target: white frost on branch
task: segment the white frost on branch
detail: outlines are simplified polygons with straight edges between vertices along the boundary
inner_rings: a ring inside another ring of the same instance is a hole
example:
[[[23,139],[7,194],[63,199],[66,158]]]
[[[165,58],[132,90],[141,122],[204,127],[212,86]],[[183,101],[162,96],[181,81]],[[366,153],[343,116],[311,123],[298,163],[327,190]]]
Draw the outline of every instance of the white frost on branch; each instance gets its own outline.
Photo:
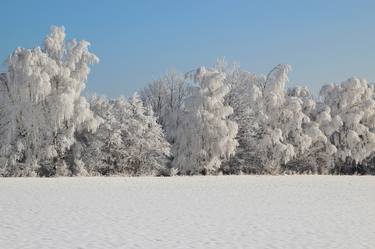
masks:
[[[320,93],[325,104],[330,108],[333,119],[334,129],[326,129],[326,133],[330,138],[337,149],[336,159],[342,162],[349,162],[360,163],[374,153],[375,149],[375,135],[374,131],[375,125],[375,112],[374,85],[370,85],[366,80],[355,78],[351,78],[339,84],[335,84],[327,85],[322,88]]]
[[[92,175],[98,174],[103,175],[149,175],[168,174],[167,169],[168,158],[170,154],[170,147],[164,136],[163,132],[155,117],[151,108],[144,106],[139,96],[136,93],[129,101],[121,97],[115,100],[110,100],[103,97],[93,96],[90,101],[92,111],[103,120],[103,121],[95,133],[84,131],[78,134],[78,142],[75,149],[75,157],[84,163],[88,173]]]
[[[173,152],[175,157],[173,163],[174,167],[178,168],[182,174],[213,174],[217,173],[223,160],[227,159],[234,154],[237,145],[236,136],[238,127],[236,123],[227,118],[234,111],[230,106],[224,105],[224,96],[228,93],[229,89],[223,82],[225,75],[216,70],[208,69],[201,67],[194,72],[193,78],[199,85],[195,90],[192,95],[185,100],[185,107],[180,126],[177,131],[177,136]]]
[[[95,130],[97,126],[97,121],[90,110],[87,101],[81,94],[85,87],[90,65],[98,62],[98,58],[88,50],[89,43],[85,41],[78,41],[66,42],[64,28],[60,27],[52,27],[51,32],[47,37],[43,48],[38,47],[31,49],[18,48],[11,54],[7,60],[8,69],[3,78],[1,95],[0,99],[3,112],[8,114],[1,117],[1,165],[2,175],[41,175],[70,174],[64,159],[65,153],[75,141],[74,134],[77,129]]]

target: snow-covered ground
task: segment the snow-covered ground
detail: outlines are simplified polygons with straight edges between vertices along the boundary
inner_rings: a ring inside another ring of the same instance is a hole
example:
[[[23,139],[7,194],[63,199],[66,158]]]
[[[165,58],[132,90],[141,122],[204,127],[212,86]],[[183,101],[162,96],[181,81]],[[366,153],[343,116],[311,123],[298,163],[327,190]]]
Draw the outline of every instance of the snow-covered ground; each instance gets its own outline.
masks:
[[[54,178],[50,179],[30,178],[0,178],[0,248],[7,249],[20,248],[24,249],[31,248],[39,249],[68,248],[82,249],[131,248],[229,248],[272,248],[323,249],[338,248],[342,249],[375,248],[375,177],[337,176],[225,176],[219,177],[131,178]]]

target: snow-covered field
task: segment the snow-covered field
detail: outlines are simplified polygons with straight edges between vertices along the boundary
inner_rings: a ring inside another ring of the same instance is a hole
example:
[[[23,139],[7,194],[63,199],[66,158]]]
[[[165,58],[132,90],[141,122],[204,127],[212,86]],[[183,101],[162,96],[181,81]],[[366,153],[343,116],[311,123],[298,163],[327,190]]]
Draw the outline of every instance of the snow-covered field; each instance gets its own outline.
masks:
[[[0,178],[0,249],[27,248],[43,249],[64,248],[86,249],[127,248],[175,248],[272,248],[323,249],[338,248],[342,249],[375,248],[375,177],[337,176],[224,176],[218,177],[131,178],[54,178],[50,179],[30,178]]]

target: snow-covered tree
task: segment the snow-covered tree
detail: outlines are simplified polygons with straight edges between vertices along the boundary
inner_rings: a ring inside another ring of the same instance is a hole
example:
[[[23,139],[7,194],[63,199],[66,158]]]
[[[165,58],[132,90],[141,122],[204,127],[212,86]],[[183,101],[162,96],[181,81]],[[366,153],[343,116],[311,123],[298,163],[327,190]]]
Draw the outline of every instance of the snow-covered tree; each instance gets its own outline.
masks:
[[[255,96],[251,96],[257,104],[253,106],[252,111],[255,115],[255,136],[250,140],[249,149],[253,149],[254,157],[252,162],[255,167],[263,167],[264,171],[270,173],[279,173],[281,165],[287,162],[295,156],[296,152],[292,144],[286,138],[290,130],[299,131],[304,118],[297,110],[292,110],[299,108],[298,100],[294,99],[287,100],[285,97],[285,85],[288,80],[287,74],[290,69],[290,65],[277,65],[268,75],[263,82],[259,82],[260,86],[252,86],[256,89],[251,93]],[[297,139],[301,137],[296,134]],[[295,126],[293,128],[287,125]]]
[[[163,78],[159,78],[161,79],[155,80],[145,87],[140,93],[143,100],[147,105],[151,106],[155,114],[158,119],[158,123],[159,123],[164,127],[166,122],[165,119],[165,114],[164,112],[167,100],[167,88],[166,83]]]
[[[371,156],[375,151],[375,112],[374,85],[369,84],[366,80],[355,78],[351,78],[339,84],[332,84],[323,86],[320,93],[325,104],[330,108],[331,114],[335,122],[335,131],[327,133],[332,143],[337,147],[337,152],[335,158],[338,172],[348,173],[352,173],[357,170],[358,165],[362,164],[364,160]]]
[[[320,143],[326,144],[326,137],[321,131],[318,123],[310,119],[310,115],[311,109],[315,108],[315,101],[310,97],[306,88],[296,88],[288,94],[286,88],[286,84],[288,80],[287,75],[290,69],[290,65],[278,65],[266,76],[258,76],[239,69],[231,70],[232,73],[227,76],[226,82],[230,86],[231,90],[225,101],[234,108],[233,119],[239,124],[239,131],[238,135],[239,147],[235,156],[225,167],[224,171],[230,173],[237,173],[240,171],[247,173],[279,173],[286,170],[286,164],[292,160],[301,157],[307,153],[312,145]]]
[[[74,134],[76,130],[82,129],[95,130],[97,121],[90,110],[87,101],[81,94],[84,89],[90,69],[88,65],[98,63],[98,58],[88,50],[90,44],[85,41],[65,41],[65,33],[63,27],[52,27],[50,34],[46,37],[43,48],[38,47],[31,49],[17,48],[9,57],[6,62],[8,67],[7,72],[2,75],[0,96],[2,112],[7,114],[1,116],[1,148],[0,152],[1,168],[1,174],[6,176],[29,175],[40,175],[45,176],[70,174],[70,170],[64,159],[65,153],[75,141]]]
[[[216,70],[207,69],[201,66],[193,75],[195,81],[200,84],[193,92],[191,96],[185,99],[183,116],[177,131],[176,141],[173,148],[174,156],[173,166],[179,169],[182,174],[213,174],[217,173],[223,160],[227,159],[234,154],[237,143],[235,138],[237,133],[237,124],[227,118],[233,111],[231,107],[224,105],[224,97],[228,92],[228,87],[222,83],[226,75]]]
[[[230,89],[229,93],[225,96],[225,104],[230,106],[233,108],[233,112],[229,117],[238,124],[237,140],[239,144],[236,150],[236,154],[222,166],[225,173],[237,174],[241,172],[248,173],[253,173],[261,171],[252,168],[253,163],[253,150],[250,146],[258,128],[256,121],[256,110],[256,105],[261,104],[257,100],[259,93],[260,85],[264,82],[265,78],[264,76],[259,76],[242,70],[236,65],[231,65],[223,60],[218,60],[216,67],[219,71],[224,72],[226,76],[223,83]],[[257,166],[261,168],[262,164]]]
[[[168,140],[172,145],[175,141],[176,133],[178,128],[180,124],[180,118],[183,102],[185,97],[189,96],[189,86],[186,81],[182,74],[180,74],[174,71],[169,71],[166,75],[150,84],[145,88],[141,92],[141,97],[146,104],[147,105],[151,106],[155,114],[158,118],[158,121],[162,126],[165,131]]]
[[[164,171],[167,165],[169,153],[170,153],[170,145],[166,140],[161,126],[156,122],[157,120],[150,106],[144,107],[139,95],[135,93],[129,102],[130,106],[130,110],[132,115],[128,122],[128,126],[129,128],[127,136],[125,136],[125,143],[128,147],[128,156],[129,154],[128,164],[134,174],[156,174]]]
[[[296,87],[288,89],[288,96],[297,98],[301,101],[303,114],[309,117],[310,121],[304,124],[304,129],[307,135],[311,138],[311,142],[309,148],[300,153],[292,160],[288,162],[286,170],[299,173],[305,173],[309,172],[314,173],[325,174],[330,173],[334,165],[333,154],[336,153],[336,147],[330,143],[330,141],[327,136],[336,130],[335,124],[335,120],[331,118],[330,109],[323,103],[317,102],[306,87]]]
[[[85,131],[77,136],[79,141],[75,153],[77,158],[86,165],[87,171],[91,174],[114,175],[118,174],[127,175],[151,175],[164,174],[167,170],[167,166],[170,147],[164,136],[161,126],[157,122],[150,107],[145,108],[139,96],[135,94],[128,102],[123,97],[113,101],[103,97],[95,96],[90,100],[92,111],[97,115],[104,120],[95,133],[90,133]]]

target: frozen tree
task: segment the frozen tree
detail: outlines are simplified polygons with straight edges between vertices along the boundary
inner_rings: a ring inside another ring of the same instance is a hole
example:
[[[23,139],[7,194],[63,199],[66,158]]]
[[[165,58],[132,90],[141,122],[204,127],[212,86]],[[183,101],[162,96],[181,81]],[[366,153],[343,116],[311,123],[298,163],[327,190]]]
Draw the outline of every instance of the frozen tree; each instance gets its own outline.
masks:
[[[144,107],[139,95],[135,93],[129,102],[132,118],[128,121],[129,130],[125,140],[126,145],[129,146],[128,153],[129,157],[128,164],[134,174],[152,174],[154,175],[165,170],[166,165],[170,151],[170,145],[166,140],[161,126],[157,123],[153,112],[150,106]]]
[[[117,165],[121,165],[122,163],[118,161],[120,157],[119,153],[125,152],[125,149],[122,143],[120,131],[121,129],[121,122],[115,117],[114,108],[114,104],[105,98],[94,95],[89,100],[91,110],[101,121],[100,125],[94,133],[84,130],[75,133],[77,141],[72,148],[70,152],[71,153],[71,157],[78,165],[83,164],[83,168],[87,175],[98,175],[102,174],[105,175],[120,171],[119,169],[116,169]],[[125,100],[121,99],[118,101],[122,102]]]
[[[182,117],[181,124],[178,128],[175,144],[173,148],[175,158],[173,162],[174,167],[178,168],[182,174],[213,174],[217,173],[223,160],[227,159],[234,154],[237,143],[235,139],[237,131],[237,124],[227,118],[233,111],[231,107],[224,105],[224,97],[228,92],[228,87],[223,84],[224,74],[216,70],[206,69],[202,67],[193,73],[194,79],[199,85],[192,94],[192,95],[185,100],[184,107],[184,112]]]
[[[166,133],[168,141],[172,144],[175,142],[176,132],[180,124],[182,105],[185,97],[187,97],[189,93],[189,86],[186,81],[182,74],[180,74],[174,71],[169,71],[166,75],[159,79],[153,82],[141,91],[141,97],[147,105],[150,105],[158,119],[159,124],[161,124]]]
[[[331,119],[330,109],[323,103],[317,102],[306,87],[295,87],[288,90],[288,96],[291,97],[297,98],[301,101],[302,113],[310,118],[310,122],[304,124],[304,129],[306,133],[311,139],[311,141],[309,149],[305,150],[293,159],[287,163],[287,170],[299,173],[305,173],[309,172],[314,173],[325,174],[330,173],[334,165],[333,154],[336,153],[336,147],[330,143],[327,135],[331,134],[339,127],[335,127],[335,120]]]
[[[225,172],[232,173],[238,173],[239,171],[247,173],[279,173],[286,170],[287,163],[306,154],[311,146],[315,144],[321,143],[325,144],[326,138],[319,128],[319,124],[309,118],[311,109],[315,108],[315,101],[310,96],[306,88],[296,88],[288,94],[286,90],[286,84],[288,80],[287,75],[290,69],[290,65],[278,65],[266,76],[259,76],[243,71],[238,68],[232,72],[226,80],[227,84],[230,85],[231,90],[225,101],[234,108],[233,119],[239,124],[239,131],[238,135],[239,147],[235,156],[224,169]]]
[[[315,120],[311,118],[311,113],[316,107],[315,102],[308,92],[307,88],[297,88],[293,89],[286,95],[285,86],[287,79],[287,73],[290,69],[290,66],[279,65],[268,74],[264,86],[265,110],[267,126],[268,131],[271,127],[273,133],[276,129],[278,140],[281,144],[275,146],[277,152],[271,152],[270,157],[277,160],[271,160],[271,167],[265,172],[276,172],[280,171],[279,166],[287,164],[290,160],[302,158],[310,153],[313,146],[317,146],[317,150],[320,150],[324,154],[330,156],[335,152],[335,148],[328,143],[325,135],[320,128],[321,119],[317,118]],[[264,141],[270,141],[267,134],[266,139],[261,142],[262,146]],[[314,168],[315,172],[322,169]],[[295,169],[295,171],[301,171],[301,169]],[[269,157],[265,159],[269,162]],[[312,154],[316,156],[317,152]]]
[[[86,131],[78,135],[79,142],[76,146],[76,157],[86,164],[86,169],[90,174],[113,175],[119,174],[126,175],[150,175],[165,174],[168,161],[170,147],[164,136],[163,132],[159,124],[157,123],[151,108],[145,108],[139,96],[135,94],[128,102],[123,97],[113,101],[106,98],[94,96],[90,100],[92,111],[97,115],[104,120],[95,133],[90,133]]]
[[[163,78],[156,80],[151,83],[143,89],[140,93],[143,100],[147,105],[151,106],[155,114],[158,119],[158,123],[159,123],[164,127],[166,122],[165,119],[165,113],[164,113],[167,100],[168,96],[167,95],[167,88],[166,83]]]
[[[339,84],[334,84],[323,86],[320,93],[325,104],[330,108],[331,114],[334,120],[335,127],[327,133],[330,139],[337,149],[335,156],[337,168],[338,173],[354,173],[352,171],[358,171],[357,167],[362,164],[364,160],[371,156],[375,150],[375,112],[374,89],[373,85],[368,84],[366,80],[355,78],[351,78]]]
[[[234,64],[230,64],[222,59],[218,60],[215,67],[221,72],[225,73],[224,84],[230,89],[229,93],[225,96],[225,104],[230,106],[233,108],[233,112],[230,116],[238,125],[237,140],[239,144],[236,150],[236,154],[230,160],[225,162],[222,167],[224,173],[237,174],[241,172],[248,173],[255,173],[259,171],[251,167],[252,163],[254,159],[253,155],[253,151],[250,146],[257,131],[256,114],[255,110],[261,107],[255,107],[261,103],[257,100],[261,85],[265,81],[265,77],[256,75],[240,69],[238,65]],[[261,168],[261,165],[256,166]]]
[[[7,114],[1,116],[1,160],[2,174],[15,176],[20,175],[31,175],[38,174],[44,176],[70,174],[70,170],[64,159],[65,153],[75,141],[74,135],[75,131],[80,129],[95,130],[97,122],[93,115],[85,98],[81,96],[90,70],[89,65],[98,62],[98,58],[88,51],[89,42],[73,40],[66,43],[64,28],[60,27],[52,27],[51,32],[46,38],[43,48],[37,47],[33,49],[17,48],[7,59],[7,72],[2,75],[0,96],[2,112]]]
[[[279,173],[281,165],[287,162],[295,156],[296,152],[292,144],[286,138],[289,128],[287,122],[291,122],[291,125],[295,125],[296,130],[300,128],[303,117],[299,116],[294,117],[292,116],[300,114],[290,109],[299,108],[298,101],[294,100],[288,101],[285,97],[285,85],[288,79],[287,74],[290,69],[289,65],[277,65],[268,75],[263,82],[259,82],[259,86],[254,86],[254,89],[252,98],[258,103],[254,105],[252,111],[255,115],[255,131],[253,139],[252,138],[248,147],[254,149],[254,154],[253,163],[255,167],[263,167],[265,172],[272,173]],[[298,119],[292,124],[294,118]]]

